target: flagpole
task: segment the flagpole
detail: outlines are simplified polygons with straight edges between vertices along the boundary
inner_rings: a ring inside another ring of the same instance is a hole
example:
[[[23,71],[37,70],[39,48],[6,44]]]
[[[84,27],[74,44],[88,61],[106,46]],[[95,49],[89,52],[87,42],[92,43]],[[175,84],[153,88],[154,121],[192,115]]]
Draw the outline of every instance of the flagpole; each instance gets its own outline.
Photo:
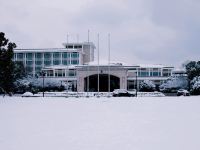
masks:
[[[67,90],[66,99],[68,96],[68,87],[69,89],[68,83],[68,79],[69,75],[68,77],[69,70],[68,67],[69,63],[68,65],[69,60],[68,62],[68,56],[67,58],[67,69],[66,73],[67,79],[66,77],[67,83]],[[69,35],[67,33],[67,53],[68,51],[68,47],[69,39]]]
[[[108,34],[108,97],[110,97],[110,34]]]
[[[89,98],[89,62],[88,60],[87,73],[87,96],[85,97]],[[88,40],[89,52],[90,50],[89,37],[89,33],[90,31],[88,29]]]
[[[98,53],[98,93],[97,97],[99,97],[99,78],[100,80],[99,75],[99,34],[97,35],[98,41],[97,45]]]

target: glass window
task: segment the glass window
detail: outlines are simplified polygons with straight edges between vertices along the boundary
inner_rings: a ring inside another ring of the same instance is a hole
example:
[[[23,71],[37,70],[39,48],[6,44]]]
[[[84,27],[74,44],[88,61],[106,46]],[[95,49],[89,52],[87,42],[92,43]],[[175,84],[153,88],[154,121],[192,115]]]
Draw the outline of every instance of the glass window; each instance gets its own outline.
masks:
[[[39,60],[35,61],[35,64],[38,65],[42,65],[42,61],[37,61]]]
[[[161,76],[161,73],[159,72],[153,72],[153,76]]]
[[[45,53],[44,54],[44,58],[47,59],[51,59],[51,53],[47,52]]]
[[[75,50],[76,49],[78,49],[82,48],[82,45],[74,45]]]
[[[69,58],[69,54],[71,53],[65,52],[63,53],[62,54],[62,58]]]
[[[56,69],[58,70],[55,70],[55,76],[58,77],[64,77],[65,75],[65,70],[60,69]]]
[[[32,60],[33,58],[32,59],[33,55],[32,53],[26,53],[26,60]]]
[[[51,61],[49,60],[45,60],[44,63],[45,66],[50,66],[51,65]]]
[[[140,76],[144,77],[149,76],[149,72],[140,72],[139,75]]]
[[[17,53],[17,60],[23,60],[23,53]]]
[[[66,48],[73,49],[73,45],[67,45]]]
[[[26,65],[31,66],[33,65],[33,61],[26,61]]]
[[[53,75],[53,70],[48,70],[46,71],[47,77],[52,77]]]
[[[62,64],[64,65],[68,65],[69,64],[69,60],[62,60]]]
[[[72,58],[78,58],[79,56],[78,52],[72,52],[71,55]]]
[[[35,55],[36,61],[38,59],[42,59],[42,53],[35,53]]]
[[[60,53],[58,52],[54,52],[53,55],[53,59],[59,59],[60,57]]]
[[[69,70],[69,76],[76,76],[76,74],[75,70]]]
[[[53,65],[59,65],[60,64],[60,60],[54,60],[53,63]]]
[[[80,64],[79,63],[79,61],[77,60],[71,60],[71,64],[74,65]]]

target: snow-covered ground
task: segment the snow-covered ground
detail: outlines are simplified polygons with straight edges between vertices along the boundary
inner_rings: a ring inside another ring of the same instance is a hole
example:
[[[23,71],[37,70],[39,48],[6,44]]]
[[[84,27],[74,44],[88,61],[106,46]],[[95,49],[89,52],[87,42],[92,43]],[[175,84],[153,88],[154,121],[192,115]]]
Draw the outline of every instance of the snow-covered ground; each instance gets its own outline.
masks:
[[[49,98],[35,97],[30,98],[12,97],[0,97],[0,149],[3,150],[200,150],[200,97],[148,97],[114,98],[75,98],[47,97]]]

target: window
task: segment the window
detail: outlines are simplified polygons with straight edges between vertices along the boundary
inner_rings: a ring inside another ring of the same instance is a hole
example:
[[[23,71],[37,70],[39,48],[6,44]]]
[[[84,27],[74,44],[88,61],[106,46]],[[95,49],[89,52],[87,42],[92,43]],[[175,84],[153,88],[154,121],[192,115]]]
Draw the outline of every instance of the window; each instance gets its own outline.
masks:
[[[79,61],[77,60],[71,60],[71,64],[74,65],[80,64],[79,63]]]
[[[45,60],[44,63],[45,66],[50,66],[51,65],[51,61],[49,60]]]
[[[60,64],[60,60],[53,60],[53,65],[59,65]]]
[[[46,52],[48,53],[44,53],[44,59],[51,59],[51,53],[50,53]]]
[[[40,61],[36,60],[35,63],[35,64],[39,66],[42,65],[42,61]]]
[[[62,58],[64,59],[65,58],[69,58],[70,53],[66,52],[62,53]]]
[[[58,52],[54,52],[53,55],[53,59],[60,59],[60,53]]]
[[[33,61],[26,61],[26,65],[31,66],[33,65]]]
[[[153,76],[160,76],[160,73],[158,72],[153,72]]]
[[[60,69],[56,69],[58,70],[55,70],[55,76],[58,77],[65,77],[65,70]]]
[[[138,75],[142,77],[146,77],[149,76],[149,72],[147,68],[140,68],[138,72]]]
[[[149,72],[140,72],[139,75],[140,76],[144,77],[149,76]]]
[[[71,55],[72,58],[78,58],[79,56],[78,52],[72,52]]]
[[[47,77],[52,77],[53,75],[53,70],[47,70],[46,73]]]
[[[35,60],[42,60],[42,53],[35,53]]]
[[[32,60],[33,58],[32,59],[33,55],[32,53],[26,53],[26,60]]]
[[[67,45],[66,48],[73,49],[73,45]]]
[[[17,53],[17,60],[23,60],[23,53]]]
[[[82,45],[74,45],[74,48],[77,49],[81,49],[82,47]]]
[[[69,64],[69,60],[62,60],[62,64],[64,65],[68,65]]]
[[[54,52],[53,55],[53,65],[59,65],[60,63],[60,53],[58,52]]]
[[[75,70],[71,70],[73,69],[69,70],[69,76],[76,76],[76,74]]]

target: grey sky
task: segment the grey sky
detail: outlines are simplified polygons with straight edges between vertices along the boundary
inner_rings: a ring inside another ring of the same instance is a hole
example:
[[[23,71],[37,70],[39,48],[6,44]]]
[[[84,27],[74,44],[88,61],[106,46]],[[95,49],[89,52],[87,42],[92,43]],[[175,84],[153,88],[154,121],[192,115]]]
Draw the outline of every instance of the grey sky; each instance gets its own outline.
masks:
[[[0,27],[0,31],[4,31],[11,41],[15,41],[19,48],[37,48],[58,47],[62,47],[62,43],[66,42],[67,34],[69,34],[69,41],[76,41],[76,35],[79,34],[79,41],[87,41],[87,30],[90,29],[90,38],[96,45],[97,41],[97,33],[100,33],[100,58],[105,59],[107,58],[107,36],[109,32],[111,35],[111,59],[121,61],[132,64],[142,63],[165,64],[173,65],[177,66],[187,60],[199,60],[200,56],[200,46],[199,42],[200,24],[200,0],[167,0],[163,1],[159,0],[77,0],[70,1],[70,0],[19,0],[15,1],[11,0],[0,0],[0,16],[1,20]]]

